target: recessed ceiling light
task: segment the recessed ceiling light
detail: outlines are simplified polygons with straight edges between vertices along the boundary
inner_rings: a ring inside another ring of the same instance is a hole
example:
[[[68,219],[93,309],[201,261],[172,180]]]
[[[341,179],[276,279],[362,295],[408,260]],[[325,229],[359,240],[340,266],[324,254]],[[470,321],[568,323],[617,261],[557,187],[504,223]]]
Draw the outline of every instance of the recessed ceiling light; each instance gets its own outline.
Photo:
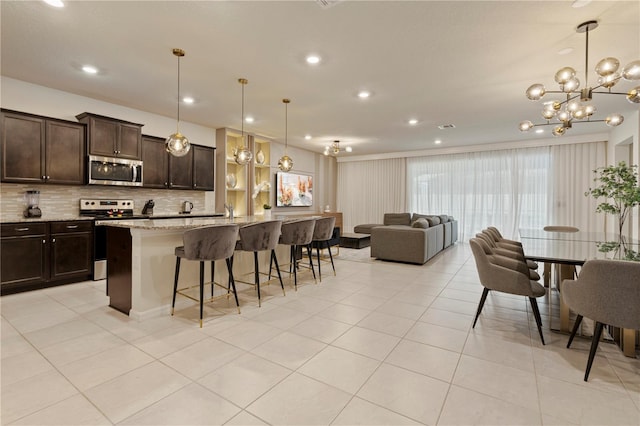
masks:
[[[345,148],[346,153],[347,152],[352,152],[352,147],[348,146]]]
[[[246,122],[249,123],[253,123],[255,121],[254,118],[255,117],[247,116],[245,119]]]
[[[536,128],[535,133],[541,134],[542,133],[544,133],[544,129],[540,128],[538,129],[537,130]]]
[[[183,99],[182,99],[184,103],[189,104],[193,104],[194,102],[194,98],[192,97],[183,97]]]
[[[321,58],[317,55],[310,55],[306,57],[306,62],[313,65],[318,64],[321,60]]]
[[[358,97],[362,99],[365,99],[370,97],[371,95],[371,93],[367,91],[361,91],[358,93]]]
[[[57,8],[61,8],[64,7],[64,4],[62,0],[42,0],[49,5]]]
[[[574,49],[572,47],[569,47],[562,49],[557,52],[559,56],[560,55],[566,55],[572,52],[573,52]]]
[[[434,144],[441,144],[442,142],[442,141],[438,139],[434,141]]]
[[[453,124],[441,124],[443,125],[439,125],[438,127],[440,130],[451,129],[455,128],[455,125]]]
[[[307,135],[304,136],[305,140],[309,140],[313,137],[312,136],[307,134]]]
[[[96,74],[98,73],[98,69],[96,67],[89,65],[84,65],[82,68],[82,69],[85,73],[92,74]]]
[[[589,4],[593,0],[574,0],[572,3],[572,7],[575,8],[580,8],[585,6]]]
[[[414,125],[418,124],[418,120],[416,119],[411,119],[407,121],[409,125]]]

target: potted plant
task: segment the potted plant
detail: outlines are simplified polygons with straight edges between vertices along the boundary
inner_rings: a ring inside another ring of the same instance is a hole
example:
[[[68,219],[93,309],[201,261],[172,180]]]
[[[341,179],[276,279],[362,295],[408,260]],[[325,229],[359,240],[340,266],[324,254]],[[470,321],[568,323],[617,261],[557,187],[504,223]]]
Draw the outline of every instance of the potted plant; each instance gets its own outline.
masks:
[[[264,217],[266,218],[270,218],[271,216],[271,212],[272,206],[269,204],[263,204],[264,213]]]
[[[638,178],[637,165],[628,165],[623,161],[616,166],[612,165],[594,170],[594,182],[598,185],[585,192],[585,196],[591,196],[596,199],[605,198],[596,208],[596,212],[602,212],[618,216],[618,234],[622,236],[623,225],[632,209],[640,204],[640,187],[638,183]]]

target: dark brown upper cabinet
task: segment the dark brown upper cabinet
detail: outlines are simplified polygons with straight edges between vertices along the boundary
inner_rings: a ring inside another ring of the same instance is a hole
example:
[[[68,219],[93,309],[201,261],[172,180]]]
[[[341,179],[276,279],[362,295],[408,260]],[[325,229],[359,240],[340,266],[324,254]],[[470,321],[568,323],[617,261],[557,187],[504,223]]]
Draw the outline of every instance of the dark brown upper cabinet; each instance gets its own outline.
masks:
[[[165,139],[156,137],[143,135],[142,140],[143,181],[143,186],[149,188],[169,188],[169,155],[166,150],[165,145]]]
[[[193,189],[200,190],[213,191],[215,188],[215,148],[195,145],[192,145],[193,155]]]
[[[142,154],[141,129],[143,125],[112,118],[102,116],[85,112],[76,116],[79,121],[87,125],[88,150],[90,155],[124,158],[128,159],[141,160]]]
[[[46,183],[84,185],[86,180],[85,175],[86,166],[85,149],[85,140],[86,130],[83,124],[48,118],[15,111],[1,110],[0,125],[2,152],[2,181],[22,183]]]

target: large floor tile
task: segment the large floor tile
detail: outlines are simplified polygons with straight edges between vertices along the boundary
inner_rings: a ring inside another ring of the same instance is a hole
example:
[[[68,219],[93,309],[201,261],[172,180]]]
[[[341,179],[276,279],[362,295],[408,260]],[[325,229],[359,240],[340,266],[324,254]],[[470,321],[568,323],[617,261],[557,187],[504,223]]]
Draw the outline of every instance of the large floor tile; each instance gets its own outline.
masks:
[[[252,320],[250,321],[244,321],[237,324],[220,332],[215,334],[216,338],[230,344],[246,350],[251,350],[273,338],[283,332],[282,329],[269,325],[263,323],[258,320]]]
[[[45,372],[52,371],[53,367],[48,360],[35,350],[2,359],[1,372],[1,381],[2,389],[5,389],[14,383]]]
[[[159,362],[153,362],[86,391],[85,394],[91,402],[103,412],[112,422],[117,423],[150,406],[188,384],[189,380],[175,371]]]
[[[200,385],[193,383],[171,394],[120,423],[124,425],[211,425],[220,425],[225,423],[240,412],[240,408],[234,405]]]
[[[245,407],[251,403],[293,372],[292,371],[275,363],[251,354],[246,354],[199,379],[197,382],[240,407]]]
[[[400,340],[400,338],[383,333],[359,327],[353,327],[332,343],[332,346],[339,347],[365,356],[379,360],[383,360],[390,353]]]
[[[470,390],[453,385],[450,389],[437,425],[538,425],[542,424],[541,414],[536,410],[527,409],[517,405]]]
[[[271,340],[258,347],[253,350],[254,354],[281,365],[292,370],[295,370],[323,349],[327,344],[289,332],[283,332]]]
[[[161,361],[186,376],[194,380],[199,378],[237,358],[245,353],[242,349],[233,346],[214,338],[207,338],[173,353],[162,358]]]
[[[382,313],[377,311],[374,311],[357,324],[360,327],[400,337],[404,336],[411,327],[415,324],[415,320],[408,319],[389,314]]]
[[[290,329],[291,332],[323,342],[328,344],[332,342],[352,327],[352,325],[318,316],[313,316]]]
[[[24,417],[12,424],[21,425],[75,425],[79,426],[92,425],[111,425],[112,423],[92,404],[82,395],[78,394],[69,398],[47,407],[28,416]]]
[[[500,336],[484,335],[470,333],[463,349],[463,353],[467,355],[527,371],[534,371],[533,352],[531,346],[523,341],[514,341]]]
[[[102,330],[94,333],[84,335],[68,340],[53,344],[41,349],[40,352],[54,365],[58,367],[86,358],[90,357],[126,344],[123,340],[107,331]]]
[[[139,349],[155,358],[160,358],[208,337],[209,336],[197,327],[189,327],[177,326],[162,330],[132,342]]]
[[[361,308],[340,303],[337,303],[317,314],[320,316],[353,325],[356,324],[369,314],[371,310]]]
[[[298,372],[345,391],[354,394],[366,381],[380,364],[380,362],[370,358],[342,349],[329,346],[316,355],[299,369]]]
[[[352,399],[332,424],[333,425],[347,426],[352,425],[377,425],[381,426],[388,425],[420,425],[420,423],[406,417],[357,397]]]
[[[226,426],[267,426],[268,424],[255,416],[245,411],[241,411],[240,413],[235,416],[224,425]]]
[[[103,331],[104,330],[93,323],[83,318],[75,318],[70,321],[61,323],[35,331],[24,334],[26,339],[37,348],[43,348],[54,344],[58,344],[74,338]]]
[[[455,329],[462,331],[468,331],[472,326],[474,315],[463,314],[435,308],[430,308],[421,316],[420,321]]]
[[[404,337],[406,339],[438,347],[456,352],[461,352],[467,339],[468,332],[440,326],[419,321],[410,329]]]
[[[287,425],[327,425],[336,417],[351,399],[350,394],[297,373],[293,373],[270,391],[248,407],[247,411],[270,424]]]
[[[459,353],[450,351],[433,346],[407,340],[402,340],[394,349],[384,362],[429,376],[446,382],[450,382],[452,378],[460,357]]]
[[[407,417],[415,421],[425,424],[435,424],[437,420],[449,386],[445,382],[397,367],[386,364],[382,364],[357,394],[361,398]]]

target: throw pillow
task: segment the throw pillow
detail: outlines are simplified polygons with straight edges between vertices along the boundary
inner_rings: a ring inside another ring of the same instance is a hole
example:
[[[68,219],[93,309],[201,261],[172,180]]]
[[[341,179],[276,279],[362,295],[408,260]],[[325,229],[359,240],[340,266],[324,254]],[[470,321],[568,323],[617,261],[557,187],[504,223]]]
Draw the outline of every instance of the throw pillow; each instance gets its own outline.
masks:
[[[385,213],[383,220],[384,225],[404,225],[409,226],[411,223],[411,213]]]
[[[449,216],[447,215],[440,215],[441,223],[444,223],[449,221]]]
[[[413,222],[421,218],[425,218],[425,219],[429,217],[429,215],[420,214],[416,213],[413,213],[411,221]]]
[[[415,228],[428,228],[429,226],[429,224],[426,218],[419,218],[412,223],[412,227]]]
[[[440,224],[441,222],[439,217],[437,216],[431,216],[426,218],[430,226],[435,226]]]

